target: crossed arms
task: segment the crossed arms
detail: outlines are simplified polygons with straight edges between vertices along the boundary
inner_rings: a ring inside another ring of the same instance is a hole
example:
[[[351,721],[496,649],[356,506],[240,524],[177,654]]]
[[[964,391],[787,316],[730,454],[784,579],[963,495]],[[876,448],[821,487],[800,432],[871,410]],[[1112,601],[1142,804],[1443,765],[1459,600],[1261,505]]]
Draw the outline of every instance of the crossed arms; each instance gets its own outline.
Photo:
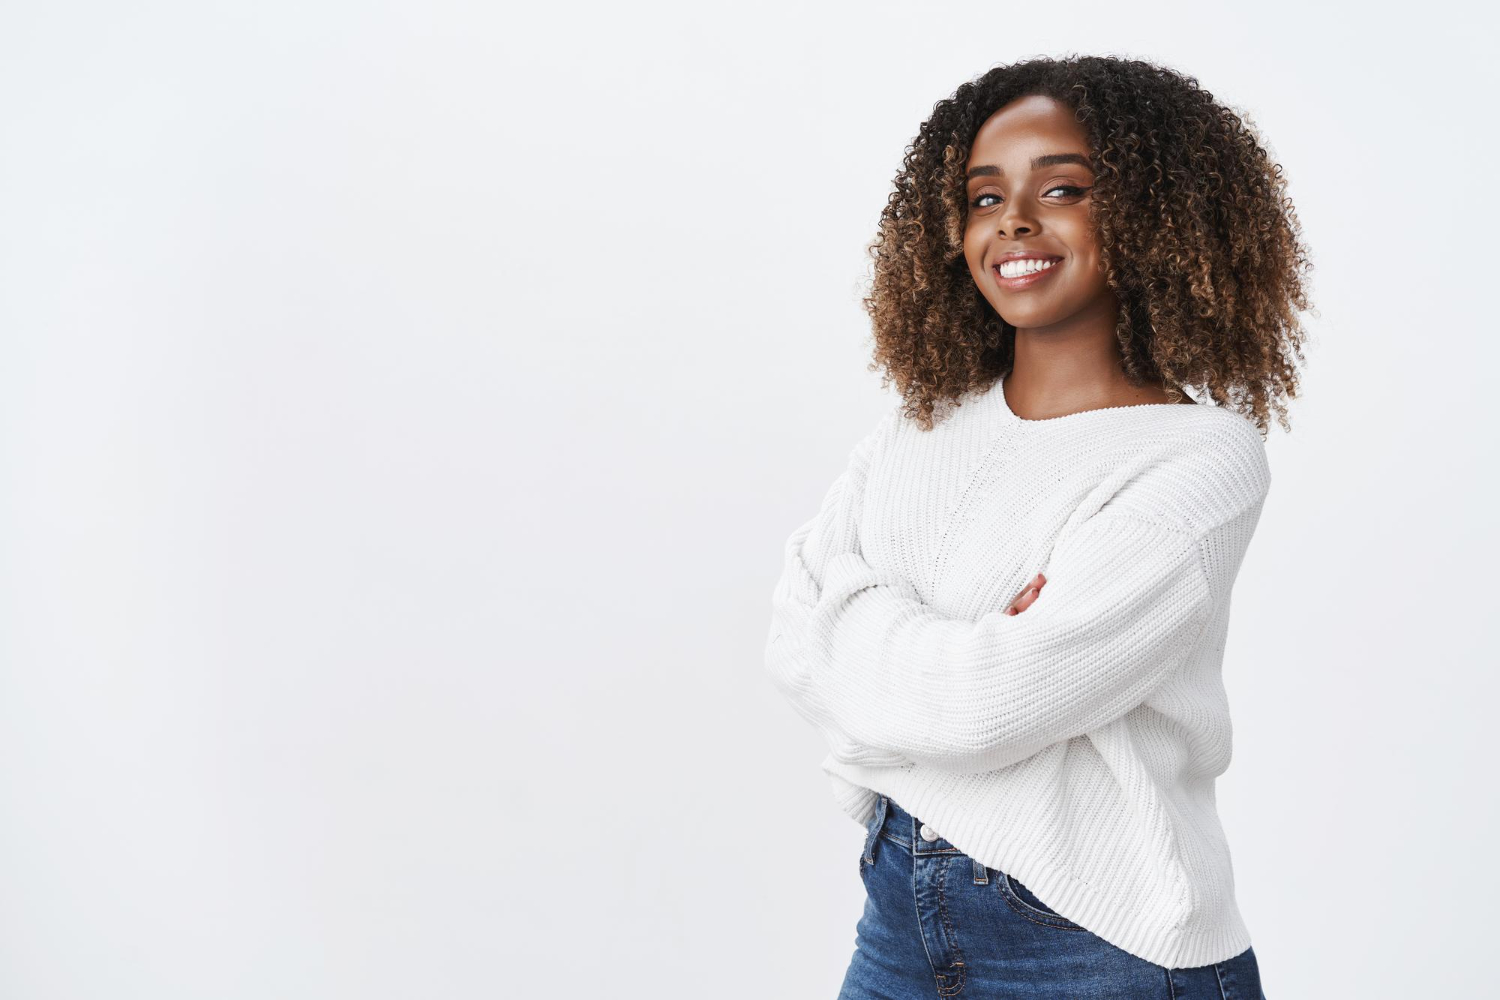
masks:
[[[1214,553],[1228,554],[1246,532],[1217,536],[1224,523],[1199,535],[1106,508],[1066,531],[1050,553],[1045,591],[1023,615],[990,612],[973,621],[944,615],[924,603],[906,579],[871,567],[859,549],[858,523],[878,430],[856,445],[846,469],[829,489],[816,517],[796,529],[786,543],[781,575],[774,589],[765,663],[776,684],[798,712],[822,732],[836,760],[891,767],[911,762],[954,772],[987,771],[1023,760],[1047,746],[1094,730],[1130,712],[1178,668],[1206,627],[1215,605],[1204,560]]]

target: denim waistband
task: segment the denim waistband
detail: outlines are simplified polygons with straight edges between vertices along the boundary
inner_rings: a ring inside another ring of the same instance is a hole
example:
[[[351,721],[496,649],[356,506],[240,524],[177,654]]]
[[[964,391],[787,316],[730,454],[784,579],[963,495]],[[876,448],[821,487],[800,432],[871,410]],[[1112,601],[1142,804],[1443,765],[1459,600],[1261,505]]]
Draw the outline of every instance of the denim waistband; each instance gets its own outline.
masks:
[[[877,837],[893,842],[909,852],[918,855],[943,854],[958,854],[962,853],[942,836],[939,831],[912,814],[888,796],[880,795],[876,804],[876,812],[868,828],[865,849],[865,859],[873,863],[873,851]],[[924,827],[929,836],[923,836]]]

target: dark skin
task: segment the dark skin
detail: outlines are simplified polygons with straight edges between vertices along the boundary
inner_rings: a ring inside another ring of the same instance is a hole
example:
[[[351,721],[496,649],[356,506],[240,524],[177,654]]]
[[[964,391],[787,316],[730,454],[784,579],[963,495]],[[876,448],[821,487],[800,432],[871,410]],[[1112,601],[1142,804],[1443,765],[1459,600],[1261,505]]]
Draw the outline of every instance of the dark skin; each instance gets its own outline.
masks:
[[[1069,107],[1048,97],[1034,95],[1016,99],[992,114],[979,130],[969,152],[968,209],[964,239],[965,258],[977,287],[1001,318],[1016,328],[1014,367],[999,386],[1011,411],[1023,419],[1043,420],[1098,408],[1169,403],[1163,385],[1133,386],[1123,372],[1116,335],[1118,299],[1105,280],[1099,244],[1088,216],[1092,181],[1087,136]],[[1003,288],[994,269],[1001,255],[1014,250],[1034,250],[1061,258],[1044,278],[1025,289]],[[1016,615],[1034,603],[1046,581],[1039,572],[1005,612]]]

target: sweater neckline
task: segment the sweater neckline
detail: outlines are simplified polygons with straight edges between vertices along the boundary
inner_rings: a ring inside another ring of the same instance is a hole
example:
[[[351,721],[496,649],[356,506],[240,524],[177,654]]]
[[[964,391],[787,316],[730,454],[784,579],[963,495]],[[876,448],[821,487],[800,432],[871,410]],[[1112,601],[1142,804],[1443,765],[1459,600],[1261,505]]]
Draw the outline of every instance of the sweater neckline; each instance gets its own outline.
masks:
[[[1048,418],[1032,419],[1020,417],[1011,408],[1005,396],[1004,387],[1004,376],[995,381],[992,391],[998,398],[999,407],[1007,421],[1022,425],[1056,424],[1061,421],[1068,421],[1094,414],[1133,410],[1170,407],[1177,408],[1189,405],[1181,403],[1155,403],[1133,404],[1093,408]],[[1195,403],[1195,409],[1203,405]]]

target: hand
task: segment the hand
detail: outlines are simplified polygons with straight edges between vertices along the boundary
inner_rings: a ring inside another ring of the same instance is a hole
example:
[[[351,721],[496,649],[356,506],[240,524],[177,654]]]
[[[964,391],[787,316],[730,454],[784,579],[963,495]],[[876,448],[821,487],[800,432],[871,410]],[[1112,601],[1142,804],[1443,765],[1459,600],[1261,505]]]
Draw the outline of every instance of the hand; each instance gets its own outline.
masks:
[[[1045,577],[1042,573],[1038,573],[1006,611],[1006,615],[1015,615],[1027,609],[1036,599],[1039,595],[1042,587],[1046,581]]]

